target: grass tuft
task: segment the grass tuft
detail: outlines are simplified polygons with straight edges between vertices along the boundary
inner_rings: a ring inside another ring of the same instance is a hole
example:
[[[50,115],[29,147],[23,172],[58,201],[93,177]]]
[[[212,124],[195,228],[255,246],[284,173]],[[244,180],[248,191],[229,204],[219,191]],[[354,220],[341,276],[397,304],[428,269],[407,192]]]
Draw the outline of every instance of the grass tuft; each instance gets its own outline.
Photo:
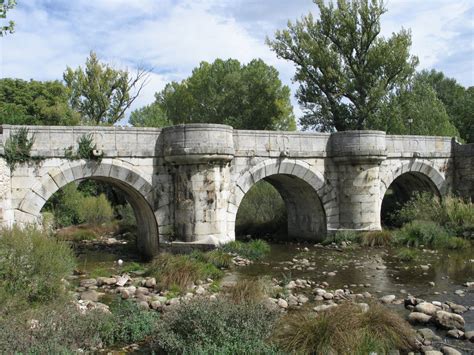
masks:
[[[271,290],[271,284],[269,280],[265,278],[240,278],[234,286],[228,289],[226,296],[235,304],[244,304],[246,303],[257,304],[263,301],[267,297]]]
[[[382,231],[372,231],[363,233],[360,237],[359,241],[362,246],[377,247],[385,247],[390,245],[392,241],[392,233],[386,229]]]
[[[281,320],[272,338],[283,351],[310,354],[314,353],[321,354],[367,354],[372,352],[387,353],[391,350],[396,349],[406,351],[414,348],[414,334],[408,323],[395,313],[379,304],[372,304],[367,312],[362,312],[361,308],[351,303],[344,303],[323,312],[315,316],[307,312],[290,313]]]
[[[226,253],[233,253],[245,258],[252,260],[259,260],[263,258],[270,253],[271,249],[270,245],[265,241],[257,239],[249,242],[233,241],[224,245],[219,248]]]
[[[217,279],[222,277],[222,271],[212,264],[198,260],[190,255],[174,255],[167,253],[163,253],[154,259],[148,271],[148,275],[155,277],[162,288],[167,289],[172,286],[177,287],[182,291],[184,291],[196,281],[208,278]]]

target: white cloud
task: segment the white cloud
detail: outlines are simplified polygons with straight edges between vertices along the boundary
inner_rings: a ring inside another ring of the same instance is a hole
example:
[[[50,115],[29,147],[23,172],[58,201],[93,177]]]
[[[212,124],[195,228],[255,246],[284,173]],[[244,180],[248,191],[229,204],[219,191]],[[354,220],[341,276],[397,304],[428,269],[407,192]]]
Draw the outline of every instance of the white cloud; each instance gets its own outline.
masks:
[[[315,12],[316,7],[311,0],[276,0],[268,1],[258,0],[77,0],[73,1],[53,0],[30,0],[19,2],[17,8],[8,14],[17,22],[17,33],[0,39],[1,61],[0,76],[5,77],[35,78],[39,80],[60,79],[66,66],[76,67],[84,62],[90,50],[95,50],[100,58],[117,66],[131,69],[139,64],[154,68],[149,84],[134,106],[136,108],[153,101],[155,92],[160,90],[169,80],[180,80],[188,76],[201,60],[212,61],[217,58],[235,58],[244,63],[258,57],[279,69],[282,81],[295,91],[297,86],[290,82],[294,72],[293,64],[276,58],[264,42],[266,36],[272,36],[276,29],[285,27],[287,19],[296,20],[310,10]],[[473,7],[469,0],[453,2],[448,0],[392,0],[387,3],[389,11],[382,19],[384,36],[399,31],[401,27],[412,29],[413,43],[412,52],[420,57],[420,67],[442,70],[465,85],[473,85]],[[293,97],[296,115],[301,114]]]

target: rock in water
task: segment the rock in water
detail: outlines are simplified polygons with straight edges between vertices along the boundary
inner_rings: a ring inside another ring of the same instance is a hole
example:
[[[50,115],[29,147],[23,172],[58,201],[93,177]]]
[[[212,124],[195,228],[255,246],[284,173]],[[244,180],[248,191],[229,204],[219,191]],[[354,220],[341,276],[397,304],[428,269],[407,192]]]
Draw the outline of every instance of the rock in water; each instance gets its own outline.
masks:
[[[451,313],[444,311],[437,311],[433,319],[436,325],[442,328],[449,329],[464,329],[465,323],[463,317],[457,314]]]

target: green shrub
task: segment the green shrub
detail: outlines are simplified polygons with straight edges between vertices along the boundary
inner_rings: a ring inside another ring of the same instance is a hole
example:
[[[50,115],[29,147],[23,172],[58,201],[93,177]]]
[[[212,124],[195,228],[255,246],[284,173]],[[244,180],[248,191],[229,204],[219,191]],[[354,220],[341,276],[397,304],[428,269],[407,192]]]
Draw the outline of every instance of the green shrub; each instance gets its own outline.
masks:
[[[218,353],[235,354],[262,353],[271,353],[272,348],[263,341],[268,337],[277,317],[277,313],[261,305],[251,304],[243,304],[237,305],[223,299],[212,301],[200,298],[182,305],[164,314],[158,331],[155,337],[155,346],[169,353],[206,354]]]
[[[418,256],[418,252],[416,249],[408,248],[404,248],[400,249],[396,255],[396,256],[399,260],[404,261],[406,262],[415,260]]]
[[[172,286],[176,286],[182,291],[186,290],[193,283],[198,280],[202,280],[208,278],[217,279],[222,277],[222,271],[212,264],[198,260],[190,255],[174,255],[167,253],[163,253],[158,256],[151,264],[147,274],[156,278],[160,286],[165,289],[168,289]]]
[[[226,253],[233,253],[245,258],[252,260],[259,260],[268,255],[271,250],[270,245],[266,242],[262,240],[257,239],[249,242],[233,241],[225,244],[219,248]]]
[[[441,246],[447,249],[459,250],[466,249],[471,247],[471,243],[470,241],[463,238],[457,237],[451,237],[446,240]]]
[[[51,211],[54,215],[56,227],[66,227],[72,225],[79,224],[83,222],[79,213],[79,209],[84,197],[82,193],[77,188],[77,186],[74,182],[66,185],[55,193],[48,201],[42,210]]]
[[[84,221],[89,224],[96,224],[94,225],[105,223],[111,221],[113,217],[113,209],[110,203],[107,199],[104,194],[100,194],[98,197],[90,196],[84,197],[79,207],[78,212],[80,219]]]
[[[76,353],[80,348],[88,352],[103,346],[119,346],[136,342],[142,341],[156,331],[159,318],[158,313],[140,309],[137,304],[127,301],[115,301],[110,305],[111,315],[100,311],[89,311],[84,315],[80,314],[75,305],[68,303],[51,304],[37,308],[16,313],[11,315],[0,317],[0,353],[64,354],[69,353]],[[37,325],[32,327],[31,320],[37,320]]]
[[[29,130],[24,127],[20,127],[16,132],[12,132],[5,142],[4,147],[4,156],[6,161],[12,172],[13,172],[17,163],[22,163],[27,161],[31,159],[30,155],[31,149],[33,145],[35,140],[34,135],[30,138],[28,138]]]
[[[98,332],[103,343],[107,345],[123,345],[137,342],[154,333],[157,328],[159,318],[158,313],[140,309],[136,302],[124,301],[119,299],[115,301],[109,306],[112,313],[112,317],[106,317],[104,321],[99,323]]]
[[[128,273],[132,272],[136,272],[145,271],[145,266],[136,262],[126,262],[124,266],[121,268],[121,272]]]
[[[403,226],[400,230],[395,233],[396,237],[395,239],[397,243],[409,247],[417,247],[421,245],[437,248],[446,246],[450,237],[446,230],[435,222],[427,221],[419,221],[415,220]]]
[[[68,245],[53,238],[41,231],[34,229],[21,230],[17,228],[9,230],[5,229],[1,231],[0,244],[0,289],[2,289],[2,297],[11,297],[31,303],[51,301],[59,297],[63,292],[63,285],[61,280],[72,273],[75,265],[75,256]]]
[[[382,230],[384,231],[374,231],[366,232],[361,235],[359,240],[361,245],[363,246],[378,247],[382,247],[390,245],[392,241],[392,234],[391,232],[387,230]]]
[[[471,202],[467,202],[458,197],[450,196],[445,196],[441,200],[431,194],[424,193],[422,194],[415,194],[412,199],[408,202],[395,214],[394,219],[400,224],[411,222],[415,220],[430,221],[438,223],[446,229],[457,235],[461,235],[465,231],[470,231],[474,230],[474,204]]]
[[[323,312],[315,316],[307,312],[290,313],[282,319],[272,338],[282,350],[293,353],[312,354],[367,354],[374,352],[381,354],[385,354],[394,349],[406,351],[414,348],[414,333],[409,324],[397,314],[378,304],[371,304],[369,309],[365,314],[357,304],[345,303]]]

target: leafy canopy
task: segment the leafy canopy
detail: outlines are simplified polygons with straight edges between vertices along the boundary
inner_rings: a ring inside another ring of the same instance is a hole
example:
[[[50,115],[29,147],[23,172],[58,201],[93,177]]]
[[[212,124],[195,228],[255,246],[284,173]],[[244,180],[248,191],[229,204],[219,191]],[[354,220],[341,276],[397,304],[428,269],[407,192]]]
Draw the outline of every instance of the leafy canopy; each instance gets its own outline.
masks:
[[[395,93],[390,96],[388,102],[384,103],[381,108],[380,114],[372,116],[368,121],[368,126],[372,129],[383,130],[390,134],[411,134],[420,135],[453,136],[459,136],[459,132],[452,123],[444,105],[442,101],[438,99],[435,90],[427,83],[418,76],[416,76],[412,83],[400,89]]]
[[[380,18],[386,11],[381,0],[337,0],[337,7],[331,2],[327,5],[321,0],[314,0],[320,12],[320,19],[315,21],[311,13],[295,23],[289,22],[287,29],[276,32],[274,41],[267,39],[267,43],[276,52],[277,56],[294,62],[296,66],[295,81],[300,83],[297,97],[305,112],[301,120],[302,128],[313,128],[324,131],[359,129],[370,128],[367,121],[378,113],[382,104],[390,92],[409,80],[418,62],[416,57],[410,56],[411,36],[409,31],[403,30],[387,39],[380,36]]]
[[[245,65],[234,59],[225,60],[217,59],[213,63],[201,62],[198,68],[194,69],[191,76],[179,83],[175,82],[169,83],[161,92],[156,94],[156,101],[151,106],[140,111],[136,111],[132,114],[133,124],[140,124],[160,125],[168,123],[161,114],[160,109],[164,113],[171,124],[192,123],[214,123],[227,124],[242,129],[295,130],[295,122],[290,101],[290,91],[288,87],[282,85],[276,69],[266,64],[260,59],[254,60]],[[150,119],[148,113],[156,112],[156,119]]]
[[[80,113],[84,123],[95,124],[113,124],[124,117],[125,112],[138,96],[146,83],[146,79],[148,74],[145,70],[139,69],[136,74],[132,76],[127,70],[117,70],[106,64],[100,62],[93,51],[87,59],[85,68],[79,67],[74,70],[68,66],[63,75],[64,80],[70,92],[70,103],[71,107]]]
[[[438,99],[444,104],[447,113],[452,124],[458,129],[460,137],[469,143],[474,143],[474,87],[465,88],[454,79],[446,77],[442,72],[438,72],[434,70],[428,71],[425,70],[417,74],[416,79],[423,82],[432,87]]]
[[[33,125],[74,125],[80,123],[80,115],[70,108],[68,103],[69,95],[67,88],[60,81],[49,81],[43,82],[31,80],[27,81],[16,79],[5,78],[0,80],[0,124]]]
[[[6,19],[7,15],[7,12],[12,9],[16,6],[16,0],[1,0],[0,3],[0,19]],[[7,24],[1,24],[0,22],[0,37],[2,37],[9,33],[13,33],[15,25],[14,21],[10,20]]]

